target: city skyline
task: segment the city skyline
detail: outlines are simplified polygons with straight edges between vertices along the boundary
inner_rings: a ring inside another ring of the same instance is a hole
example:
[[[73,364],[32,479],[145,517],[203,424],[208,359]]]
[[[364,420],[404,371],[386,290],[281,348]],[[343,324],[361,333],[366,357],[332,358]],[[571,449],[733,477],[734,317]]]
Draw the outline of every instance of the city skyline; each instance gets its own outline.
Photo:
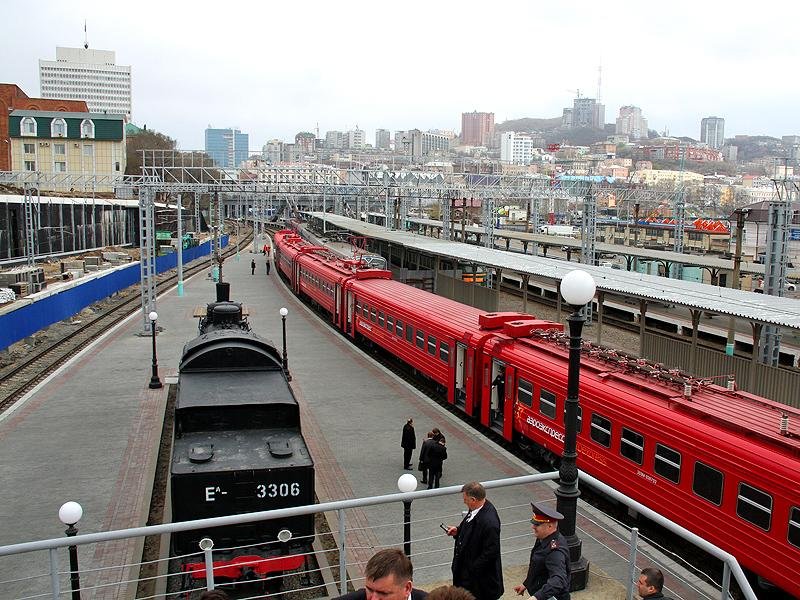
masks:
[[[120,7],[91,0],[79,0],[68,5],[47,1],[37,4],[35,36],[20,27],[32,14],[18,2],[6,8],[0,43],[5,60],[0,81],[16,84],[33,96],[39,96],[38,60],[53,58],[56,46],[81,47],[84,41],[83,20],[87,19],[89,48],[116,52],[117,63],[131,66],[132,108],[136,123],[175,137],[181,149],[202,149],[206,127],[237,128],[249,134],[252,151],[273,138],[291,142],[298,131],[348,131],[358,126],[374,144],[375,130],[446,129],[460,131],[462,112],[494,112],[496,124],[523,117],[556,118],[572,103],[578,89],[587,98],[597,97],[598,66],[602,65],[602,98],[608,123],[614,123],[621,105],[640,106],[651,129],[699,139],[701,119],[713,114],[724,118],[726,138],[739,134],[780,136],[800,133],[800,118],[792,104],[800,89],[798,80],[787,76],[800,57],[800,50],[788,36],[775,34],[775,14],[787,23],[800,15],[800,7],[769,1],[758,5],[758,12],[731,11],[720,2],[702,4],[677,1],[646,18],[635,3],[609,2],[602,6],[580,1],[564,12],[557,6],[536,6],[521,2],[500,2],[488,12],[483,4],[447,2],[405,4],[403,11],[390,11],[365,2],[347,2],[347,10],[314,1],[299,6],[255,6],[233,1],[226,13],[144,1],[137,9],[141,20]],[[423,31],[439,31],[436,47],[412,41]]]

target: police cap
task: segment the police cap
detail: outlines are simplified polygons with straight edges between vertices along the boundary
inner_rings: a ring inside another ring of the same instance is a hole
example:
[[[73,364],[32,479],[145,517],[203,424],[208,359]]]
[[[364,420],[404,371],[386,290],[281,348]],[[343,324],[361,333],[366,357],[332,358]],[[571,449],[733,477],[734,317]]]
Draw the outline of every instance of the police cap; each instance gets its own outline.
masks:
[[[553,508],[545,504],[537,504],[532,502],[531,504],[533,516],[532,517],[531,522],[535,524],[553,522],[557,522],[563,519],[565,516]]]

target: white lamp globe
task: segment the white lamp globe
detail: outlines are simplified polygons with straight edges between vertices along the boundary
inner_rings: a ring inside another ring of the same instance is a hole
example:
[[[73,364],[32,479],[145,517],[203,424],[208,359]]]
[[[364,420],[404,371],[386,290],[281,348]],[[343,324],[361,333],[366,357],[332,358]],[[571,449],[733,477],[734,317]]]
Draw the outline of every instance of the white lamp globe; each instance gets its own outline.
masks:
[[[83,512],[81,505],[79,503],[72,501],[68,501],[61,506],[58,513],[59,518],[62,523],[66,525],[71,526],[77,523],[81,519]]]
[[[416,478],[413,474],[407,473],[400,476],[398,480],[397,485],[398,489],[403,493],[412,492],[416,490],[418,483]]]
[[[560,291],[563,298],[567,303],[573,306],[582,306],[587,304],[594,296],[596,289],[596,285],[594,279],[585,271],[578,269],[570,272],[561,281]]]
[[[279,312],[282,317],[286,317],[288,314],[288,310],[286,307],[282,307]]]
[[[148,316],[149,320],[152,322],[156,321],[158,319],[158,315],[156,311],[151,311]]]

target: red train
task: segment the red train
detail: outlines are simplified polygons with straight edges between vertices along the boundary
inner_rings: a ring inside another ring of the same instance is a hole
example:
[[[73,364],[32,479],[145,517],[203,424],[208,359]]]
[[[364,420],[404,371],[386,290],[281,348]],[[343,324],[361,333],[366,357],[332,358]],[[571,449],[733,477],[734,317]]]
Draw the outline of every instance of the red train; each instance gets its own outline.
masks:
[[[800,434],[800,411],[754,395],[695,379],[584,342],[581,365],[578,467],[731,553],[761,580],[800,598]],[[284,230],[274,235],[278,266],[296,294],[315,303],[329,314],[333,325],[353,339],[371,341],[401,359],[445,390],[448,401],[507,439],[559,457],[564,439],[563,418],[567,384],[568,350],[563,325],[516,313],[488,313],[392,280],[390,271],[363,269],[357,261],[340,260],[323,248],[310,245],[292,231]],[[492,386],[498,373],[504,383]]]

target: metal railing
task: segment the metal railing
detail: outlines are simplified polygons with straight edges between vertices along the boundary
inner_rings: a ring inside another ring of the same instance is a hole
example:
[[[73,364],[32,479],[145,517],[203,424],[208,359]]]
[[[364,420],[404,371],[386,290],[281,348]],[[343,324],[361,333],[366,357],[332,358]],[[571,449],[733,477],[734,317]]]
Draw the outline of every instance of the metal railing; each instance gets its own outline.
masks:
[[[88,534],[0,546],[0,559],[28,553],[47,552],[47,573],[0,582],[0,597],[12,597],[1,591],[4,585],[13,585],[24,591],[15,598],[50,598],[57,600],[69,591],[70,570],[60,571],[58,550],[71,546],[80,547],[199,529],[256,522],[319,513],[332,513],[335,532],[318,532],[317,538],[333,538],[327,549],[316,548],[307,555],[317,557],[318,568],[300,573],[300,587],[305,582],[304,590],[327,588],[323,595],[347,592],[348,566],[351,567],[350,581],[358,581],[367,555],[381,546],[372,530],[362,538],[369,540],[362,545],[347,542],[356,538],[360,530],[388,528],[394,533],[403,530],[403,522],[385,523],[372,528],[354,527],[348,529],[345,511],[407,501],[418,501],[461,493],[461,485],[436,489],[392,494],[238,515]],[[187,591],[167,592],[169,577],[191,578],[192,572],[163,573],[167,559],[158,561],[87,568],[79,571],[84,591],[92,591],[95,598],[126,597],[124,590],[140,582],[150,582],[161,590],[151,595],[137,595],[139,599],[179,597]],[[735,558],[731,555],[581,471],[580,480],[637,511],[723,561],[724,569],[720,598],[728,600],[730,579],[732,573],[747,600],[757,599]],[[439,516],[412,521],[420,530],[428,526],[435,534],[413,539],[415,570],[437,574],[441,571],[449,571],[449,564],[435,562],[446,550],[436,545],[446,539],[438,530]],[[512,531],[502,541],[503,555],[529,551],[533,540],[527,526],[529,505],[525,504],[497,508],[505,514],[502,520],[505,531]],[[195,580],[204,579],[203,590],[234,584],[215,582],[214,553],[220,551],[241,550],[237,548],[214,549],[207,547],[199,553],[175,558],[186,559],[194,556],[193,563],[205,565],[195,572]],[[552,472],[484,482],[486,489],[523,485],[558,479],[558,473]],[[630,571],[635,574],[637,533],[635,528],[630,537]],[[327,565],[324,556],[330,551],[338,553],[338,565]],[[139,574],[144,565],[157,574]],[[325,582],[311,585],[311,574]],[[630,599],[632,577],[628,577],[627,589]],[[267,577],[267,581],[275,581],[284,575]],[[698,592],[698,596],[712,598],[710,594]],[[260,594],[252,597],[265,598],[271,594]],[[85,584],[91,578],[97,580],[91,584]],[[104,551],[96,550],[95,558]],[[445,515],[445,521],[455,515]],[[338,566],[338,577],[333,576]]]

